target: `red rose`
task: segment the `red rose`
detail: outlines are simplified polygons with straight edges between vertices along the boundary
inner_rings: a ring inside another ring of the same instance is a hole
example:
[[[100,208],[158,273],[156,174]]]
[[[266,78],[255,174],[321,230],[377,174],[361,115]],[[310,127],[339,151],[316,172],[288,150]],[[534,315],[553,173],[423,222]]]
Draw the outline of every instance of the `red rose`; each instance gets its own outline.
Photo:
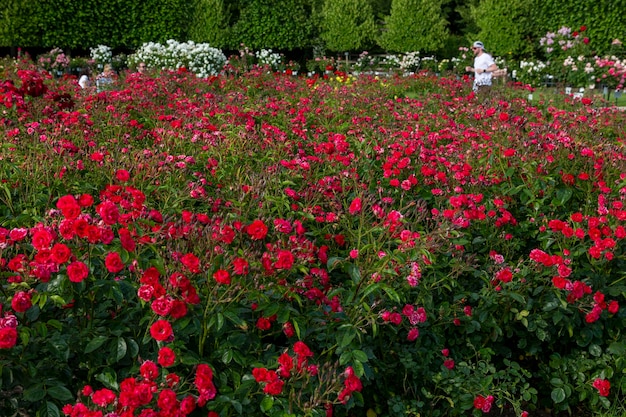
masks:
[[[82,194],[79,198],[78,203],[80,207],[88,207],[92,205],[94,201],[93,197],[89,194]]]
[[[188,254],[183,255],[181,259],[181,262],[190,272],[195,273],[199,273],[200,271],[200,262],[198,257],[191,253],[186,253]]]
[[[271,328],[271,321],[268,319],[264,317],[260,317],[257,321],[256,326],[258,329],[263,331],[268,330]]]
[[[118,230],[118,235],[122,246],[125,250],[129,252],[133,252],[136,248],[136,244],[129,230],[125,228],[122,228]]]
[[[15,346],[17,339],[18,333],[16,328],[10,327],[6,327],[1,329],[0,330],[0,349],[9,349]]]
[[[120,169],[116,171],[115,175],[117,180],[121,182],[126,182],[130,180],[130,174],[127,170],[121,169]]]
[[[57,243],[52,247],[51,252],[51,258],[57,265],[63,264],[69,260],[72,254],[70,248],[66,245],[61,243]]]
[[[278,395],[282,393],[283,385],[284,385],[284,381],[277,379],[271,382],[270,382],[265,386],[263,391],[267,394],[270,395]]]
[[[181,318],[186,316],[188,310],[187,309],[187,304],[183,301],[177,300],[173,300],[172,303],[171,308],[169,313],[172,318],[177,319]]]
[[[254,220],[251,224],[247,226],[247,232],[250,237],[254,240],[259,240],[263,239],[267,235],[268,229],[264,222],[260,220]]]
[[[164,320],[157,320],[150,328],[150,333],[153,338],[158,341],[164,341],[170,338],[173,334],[173,330],[171,325],[168,321]]]
[[[118,221],[120,216],[118,207],[112,202],[108,201],[104,201],[96,207],[96,210],[104,222],[105,224],[112,225],[116,224]]]
[[[22,291],[19,291],[13,296],[11,304],[13,309],[17,312],[23,313],[29,309],[32,305],[31,298],[30,294]]]
[[[55,237],[48,230],[42,229],[38,229],[40,230],[35,231],[32,237],[31,243],[35,249],[40,250],[45,249],[49,249],[51,244]]]
[[[289,270],[293,266],[294,260],[294,256],[290,251],[286,250],[280,250],[277,256],[277,260],[273,266],[277,269]]]
[[[171,300],[167,297],[163,296],[156,299],[151,303],[151,308],[157,315],[162,316],[166,316],[171,310],[172,305]]]
[[[361,199],[359,198],[355,198],[351,203],[349,209],[349,213],[352,215],[358,214],[361,211],[362,207]]]
[[[120,256],[117,252],[111,252],[107,254],[105,259],[105,263],[107,270],[111,273],[118,273],[124,268],[124,264]]]
[[[237,258],[233,260],[233,263],[234,273],[238,275],[244,275],[248,273],[249,271],[249,265],[248,263],[245,259],[241,258]]]
[[[108,389],[104,388],[97,391],[95,391],[91,397],[92,401],[97,405],[101,407],[105,407],[111,404],[115,401],[116,397],[115,393]]]
[[[159,394],[157,401],[157,403],[161,410],[163,411],[171,412],[173,412],[176,407],[177,409],[178,402],[176,394],[173,390],[167,389],[163,389]]]
[[[301,341],[297,341],[294,345],[293,348],[294,352],[299,356],[306,357],[312,357],[313,355],[312,351],[310,349],[305,343]]]
[[[175,364],[176,356],[174,352],[171,348],[167,347],[163,347],[159,350],[158,355],[158,363],[163,367],[169,367]]]
[[[599,391],[599,395],[605,397],[609,396],[610,388],[610,381],[604,379],[596,378],[593,383],[593,387],[597,389]]]
[[[64,217],[68,219],[74,219],[78,217],[81,213],[81,209],[78,203],[75,198],[71,195],[65,195],[58,200],[56,206],[61,212]]]
[[[139,371],[141,375],[145,380],[152,381],[156,380],[159,375],[159,371],[157,366],[153,361],[147,360],[141,364]]]
[[[87,277],[89,273],[89,269],[85,263],[78,261],[70,263],[67,267],[67,272],[69,280],[76,283],[82,282]]]
[[[230,273],[229,275],[228,271],[222,270],[217,270],[213,275],[213,277],[218,284],[229,285],[231,282]]]

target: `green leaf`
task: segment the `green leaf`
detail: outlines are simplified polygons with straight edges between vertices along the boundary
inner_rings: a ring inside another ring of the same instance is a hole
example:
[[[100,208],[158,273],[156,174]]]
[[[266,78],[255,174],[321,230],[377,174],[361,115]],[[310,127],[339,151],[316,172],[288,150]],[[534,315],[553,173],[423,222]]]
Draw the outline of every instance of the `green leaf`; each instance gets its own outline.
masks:
[[[227,349],[222,355],[221,360],[224,364],[227,364],[231,362],[233,358],[233,352],[231,349]]]
[[[60,401],[66,402],[72,400],[73,396],[71,392],[65,386],[61,385],[58,385],[47,388],[47,394],[51,397]]]
[[[566,397],[566,394],[564,389],[559,387],[553,390],[552,389],[551,396],[552,400],[556,403],[560,403],[564,401]]]
[[[119,387],[117,380],[116,372],[110,368],[106,368],[103,372],[96,375],[95,379],[103,383],[105,387],[116,391]]]
[[[361,280],[361,274],[359,269],[355,264],[351,263],[347,265],[347,272],[353,282],[353,283],[358,284]]]
[[[58,408],[53,402],[47,401],[46,403],[44,413],[46,414],[41,414],[41,417],[60,417],[60,412]]]
[[[343,334],[338,335],[340,339],[339,341],[338,339],[339,345],[339,347],[345,347],[349,345],[352,341],[356,335],[356,333],[354,329],[350,327],[346,327],[344,332],[343,333]]]
[[[245,322],[238,316],[234,313],[230,311],[226,311],[224,314],[224,316],[237,326],[241,326],[245,325]]]
[[[129,338],[126,338],[127,344],[129,348],[131,358],[134,358],[138,356],[139,352],[139,346],[137,342],[133,339]]]
[[[623,356],[626,352],[626,347],[624,343],[618,342],[612,342],[607,349],[607,352],[613,355],[619,356]]]
[[[364,367],[362,363],[358,361],[354,361],[352,364],[353,364],[353,368],[356,376],[361,377],[364,375]]]
[[[243,410],[242,404],[238,401],[231,401],[231,404],[239,414],[242,414],[242,410]]]
[[[555,386],[556,387],[561,387],[565,384],[564,383],[561,378],[552,378],[550,381],[551,385]]]
[[[270,410],[273,406],[274,402],[274,398],[270,396],[265,396],[261,402],[260,406],[261,410],[261,411],[266,412]]]
[[[595,344],[591,344],[589,347],[589,353],[594,356],[597,357],[601,356],[602,354],[602,349],[599,345]]]
[[[101,347],[103,343],[107,340],[107,337],[103,336],[96,336],[96,337],[89,341],[90,342],[86,345],[84,353],[88,353],[92,352]]]
[[[401,302],[400,301],[400,297],[397,292],[390,287],[386,286],[383,286],[383,289],[391,299],[393,301],[397,303]]]
[[[330,273],[335,267],[336,267],[340,265],[343,260],[342,258],[336,257],[330,257],[327,262],[327,268]]]
[[[379,289],[381,289],[380,288],[382,284],[378,283],[375,283],[368,285],[363,292],[363,294],[361,298],[361,302],[373,292]]]
[[[46,394],[42,384],[38,384],[28,387],[24,390],[23,397],[24,401],[30,402],[34,402],[42,400]]]
[[[355,360],[362,362],[368,362],[368,358],[366,353],[361,350],[356,349],[358,350],[352,350],[352,354]]]
[[[216,330],[218,331],[222,329],[224,322],[224,317],[222,313],[217,313],[217,328]]]
[[[127,350],[127,346],[126,342],[123,337],[119,337],[118,336],[117,341],[115,348],[115,362],[119,361],[126,356]]]

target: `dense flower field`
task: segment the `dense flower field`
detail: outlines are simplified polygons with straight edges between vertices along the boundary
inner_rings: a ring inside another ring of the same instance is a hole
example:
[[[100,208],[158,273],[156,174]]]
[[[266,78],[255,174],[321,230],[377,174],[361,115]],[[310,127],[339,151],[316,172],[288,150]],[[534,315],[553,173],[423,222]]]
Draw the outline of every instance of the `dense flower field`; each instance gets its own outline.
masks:
[[[183,70],[150,76],[122,75],[115,90],[86,95],[71,77],[55,80],[22,62],[4,61],[0,91],[2,141],[0,149],[0,414],[51,416],[316,416],[497,415],[500,409],[524,417],[537,410],[570,411],[609,409],[618,405],[625,388],[626,171],[623,113],[587,99],[556,98],[527,101],[526,91],[502,87],[489,103],[478,104],[468,79],[437,78],[424,73],[406,77],[296,77],[260,70],[200,79]]]

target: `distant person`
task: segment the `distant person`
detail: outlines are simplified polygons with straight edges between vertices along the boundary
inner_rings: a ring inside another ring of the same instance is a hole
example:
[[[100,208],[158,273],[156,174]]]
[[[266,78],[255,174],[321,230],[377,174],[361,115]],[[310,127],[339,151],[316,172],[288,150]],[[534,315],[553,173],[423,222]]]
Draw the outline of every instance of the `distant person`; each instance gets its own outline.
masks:
[[[104,64],[103,72],[96,77],[96,86],[97,92],[99,92],[112,89],[116,76],[116,75],[111,64]]]
[[[474,79],[473,88],[477,95],[482,96],[483,99],[490,94],[492,84],[493,72],[498,69],[492,56],[485,51],[484,45],[480,40],[473,43],[472,48],[471,48],[474,54],[474,67],[467,66],[466,71],[475,73]]]
[[[92,86],[91,77],[91,71],[89,67],[85,67],[80,71],[79,76],[78,85],[83,89],[87,89]]]
[[[145,63],[144,62],[140,62],[137,67],[137,72],[141,74],[145,74],[147,69],[147,67]]]

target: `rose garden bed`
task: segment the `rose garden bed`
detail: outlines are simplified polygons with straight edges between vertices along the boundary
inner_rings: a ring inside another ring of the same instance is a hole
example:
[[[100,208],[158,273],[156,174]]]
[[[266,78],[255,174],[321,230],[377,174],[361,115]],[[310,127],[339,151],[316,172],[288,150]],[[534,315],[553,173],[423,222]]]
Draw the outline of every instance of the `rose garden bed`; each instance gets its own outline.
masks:
[[[623,113],[586,98],[578,101],[566,96],[528,102],[527,91],[501,86],[489,104],[477,104],[467,79],[439,78],[422,73],[407,77],[352,77],[340,73],[324,78],[295,77],[259,70],[202,79],[183,71],[121,77],[113,91],[85,95],[71,77],[55,80],[24,62],[5,61],[0,96],[3,139],[0,154],[0,274],[2,280],[0,332],[0,413],[4,415],[137,416],[215,415],[328,416],[480,415],[504,410],[515,413],[609,410],[617,405],[625,387],[624,334],[626,180]]]

